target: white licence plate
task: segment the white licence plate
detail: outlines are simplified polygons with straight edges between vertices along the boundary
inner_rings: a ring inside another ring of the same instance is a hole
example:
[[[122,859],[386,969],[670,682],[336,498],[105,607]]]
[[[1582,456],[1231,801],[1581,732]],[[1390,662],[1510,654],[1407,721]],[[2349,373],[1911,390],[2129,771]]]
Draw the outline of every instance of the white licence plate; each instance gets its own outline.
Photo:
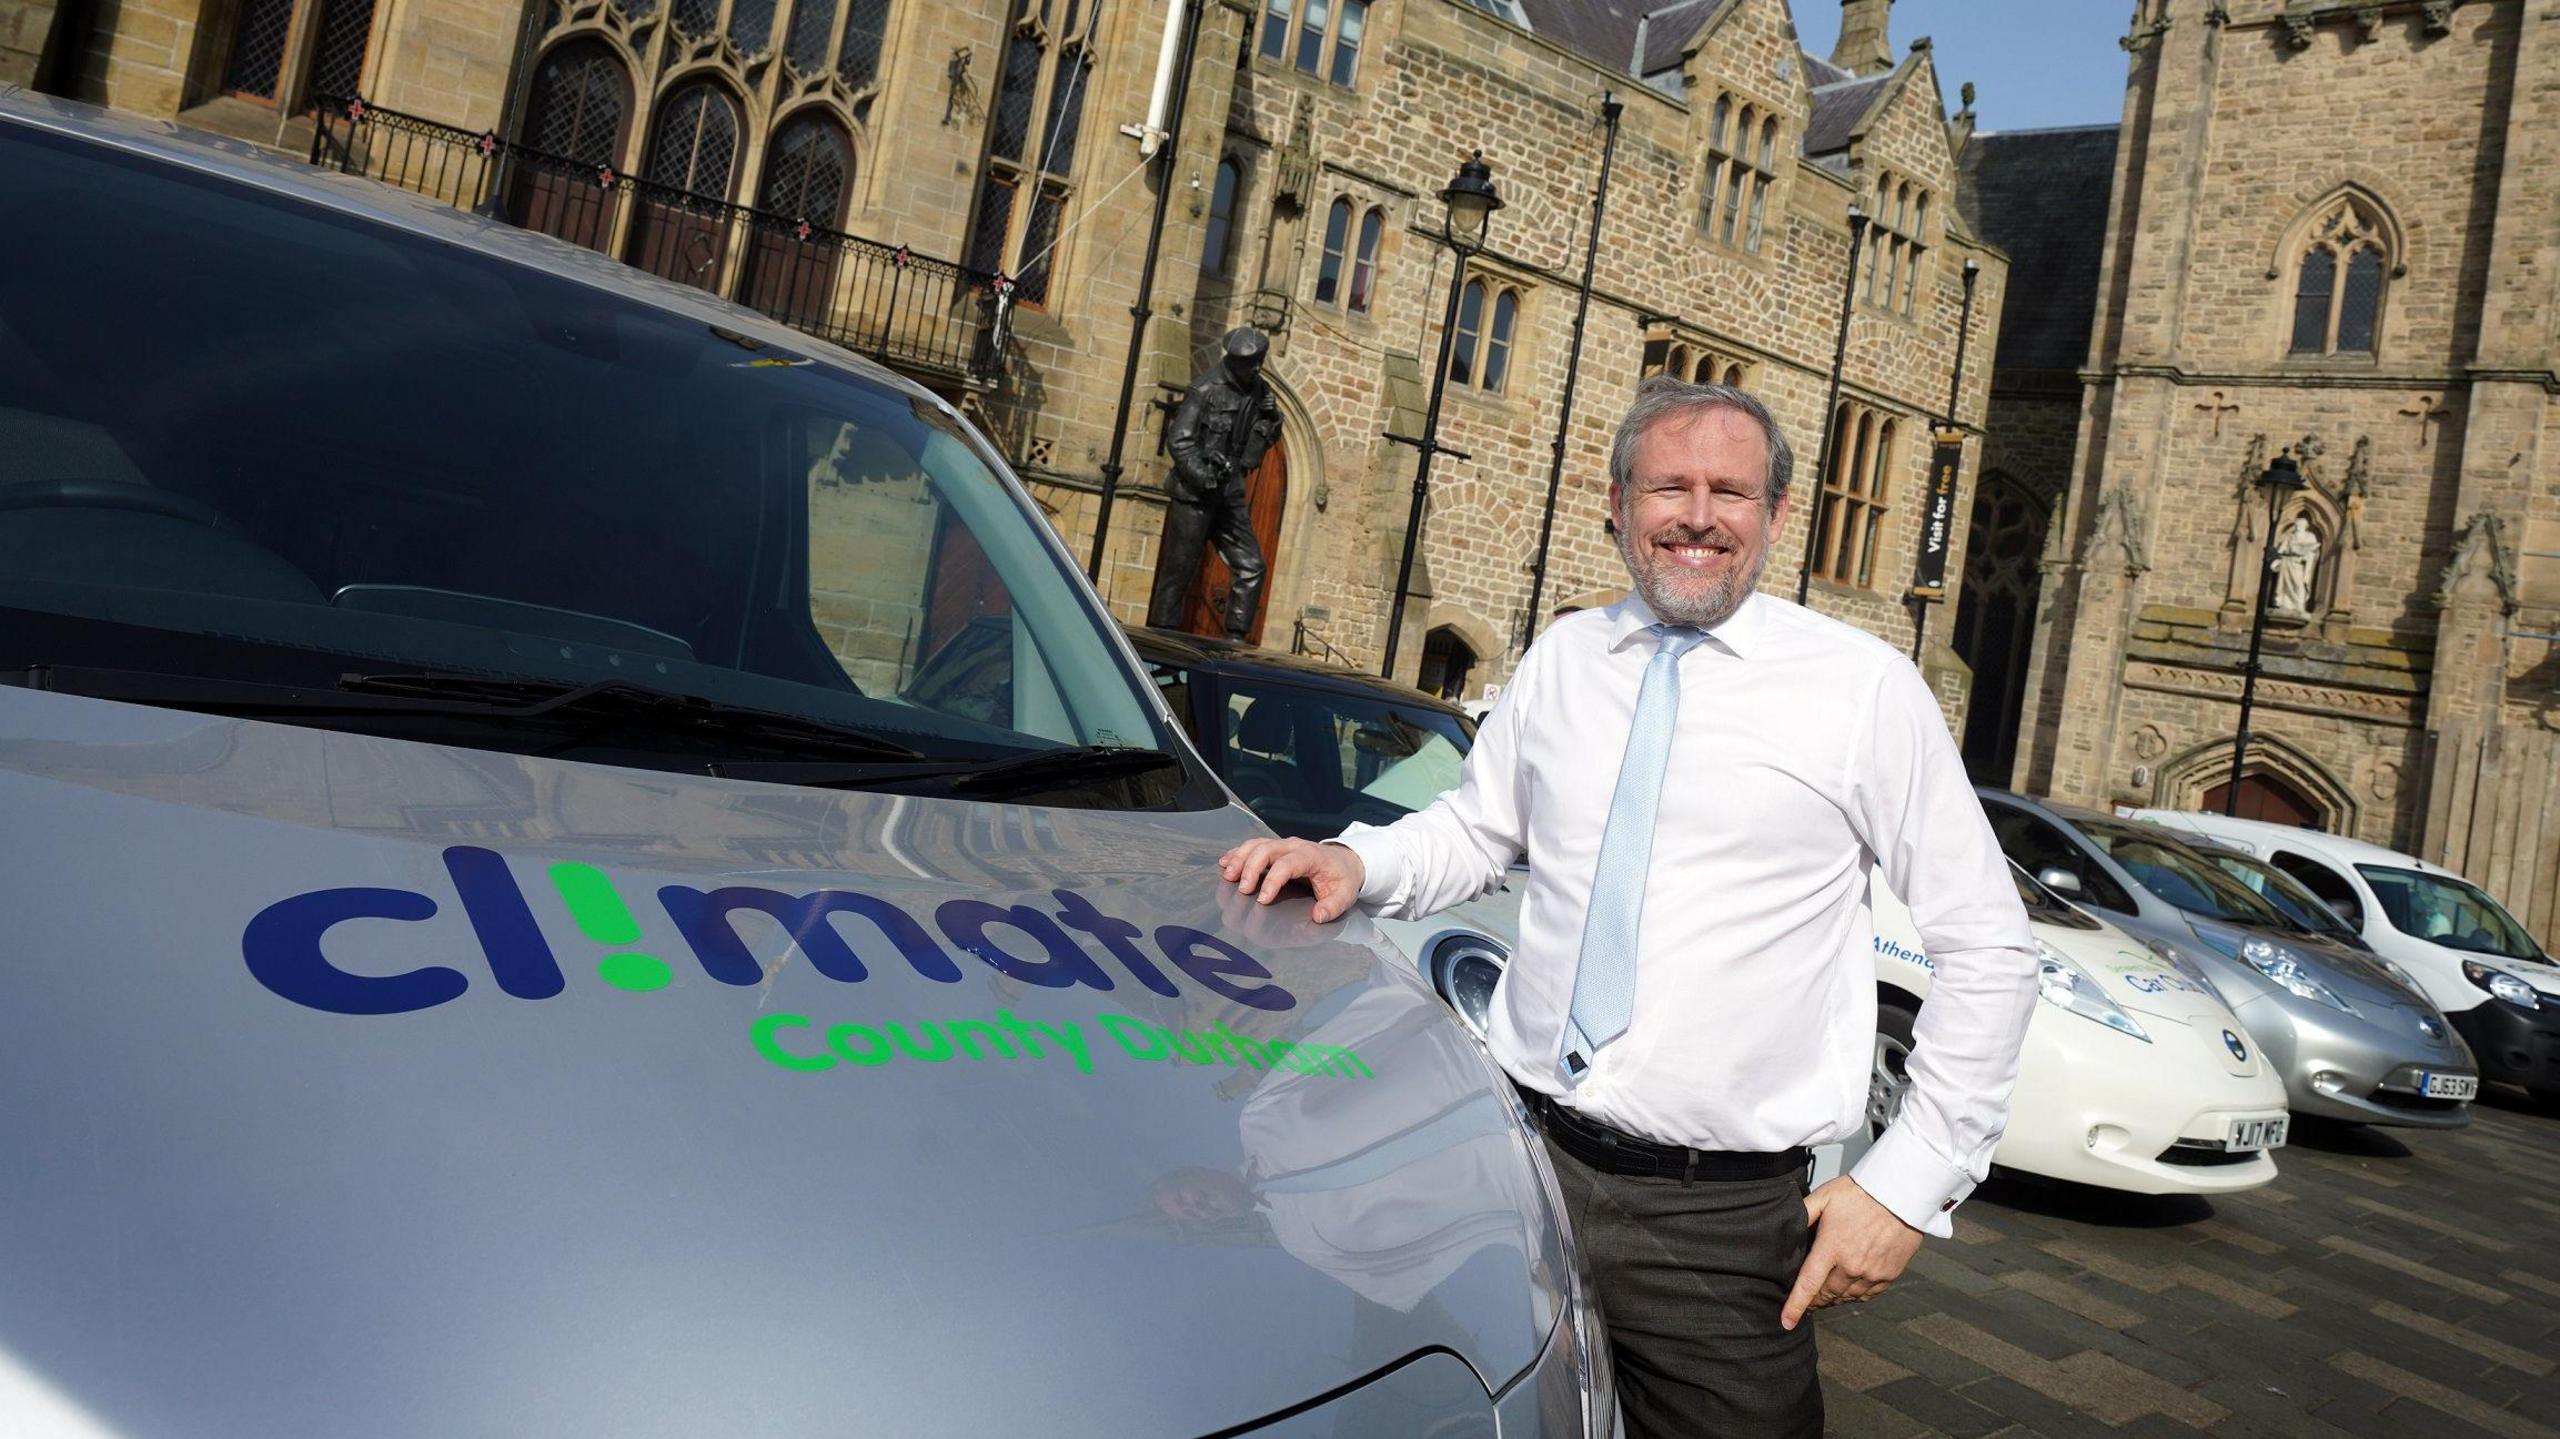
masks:
[[[2429,1098],[2456,1100],[2470,1100],[2476,1098],[2478,1083],[2476,1076],[2432,1074],[2421,1073],[2420,1077],[2422,1094]]]
[[[2289,1115],[2269,1118],[2235,1119],[2229,1122],[2223,1143],[2226,1151],[2245,1152],[2282,1148],[2286,1142]]]

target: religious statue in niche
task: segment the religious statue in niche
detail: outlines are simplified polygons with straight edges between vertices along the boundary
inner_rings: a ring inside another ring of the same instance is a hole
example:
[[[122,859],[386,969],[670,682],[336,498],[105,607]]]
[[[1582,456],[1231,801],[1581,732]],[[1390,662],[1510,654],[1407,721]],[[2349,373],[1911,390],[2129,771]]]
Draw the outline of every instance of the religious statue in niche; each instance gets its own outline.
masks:
[[[2272,608],[2274,612],[2294,616],[2308,616],[2322,542],[2306,516],[2297,514],[2278,538],[2275,554]]]
[[[1262,373],[1269,340],[1260,330],[1243,326],[1224,336],[1220,366],[1195,380],[1168,422],[1167,443],[1175,469],[1148,616],[1150,626],[1178,629],[1183,624],[1189,590],[1206,547],[1214,542],[1233,579],[1223,623],[1230,637],[1240,640],[1251,634],[1267,566],[1251,524],[1246,481],[1281,433],[1281,414]]]

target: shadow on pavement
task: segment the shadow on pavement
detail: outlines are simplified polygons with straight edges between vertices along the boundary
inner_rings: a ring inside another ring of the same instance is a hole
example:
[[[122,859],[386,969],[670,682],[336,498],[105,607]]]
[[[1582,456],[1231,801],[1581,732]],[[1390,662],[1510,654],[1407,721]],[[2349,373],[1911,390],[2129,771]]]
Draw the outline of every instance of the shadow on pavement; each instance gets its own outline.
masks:
[[[2294,1120],[2288,1138],[2289,1145],[2329,1154],[2365,1158],[2409,1158],[2414,1151],[2383,1128],[2298,1115]]]
[[[1976,1189],[1973,1197],[2003,1208],[2107,1228],[2135,1229],[2176,1227],[2212,1218],[2216,1210],[2201,1196],[2140,1196],[2075,1183],[1999,1172]]]

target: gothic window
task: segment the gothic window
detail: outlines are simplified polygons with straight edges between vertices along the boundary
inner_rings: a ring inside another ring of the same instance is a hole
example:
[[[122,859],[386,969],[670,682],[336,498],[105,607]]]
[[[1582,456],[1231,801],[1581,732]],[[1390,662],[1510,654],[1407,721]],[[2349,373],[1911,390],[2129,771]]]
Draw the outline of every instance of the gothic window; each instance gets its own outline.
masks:
[[[859,92],[874,82],[877,77],[885,41],[890,0],[851,0],[837,62],[837,75],[850,91]]]
[[[605,45],[591,39],[564,44],[547,55],[538,67],[530,100],[525,140],[533,149],[589,168],[618,167],[629,107],[629,84],[621,63]]]
[[[1925,253],[1930,197],[1926,189],[1889,171],[1880,173],[1872,196],[1860,293],[1865,304],[1907,317],[1914,313],[1918,278]]]
[[[1258,52],[1262,59],[1291,65],[1306,74],[1328,80],[1334,85],[1349,88],[1355,83],[1369,0],[1265,0]]]
[[[1707,169],[1702,187],[1701,220],[1709,235],[1719,243],[1758,253],[1764,233],[1769,193],[1775,184],[1779,125],[1775,116],[1728,93],[1718,95],[1710,120]]]
[[[1814,537],[1814,573],[1833,582],[1871,589],[1885,534],[1896,448],[1896,421],[1861,406],[1844,402],[1835,413],[1831,460],[1823,479],[1822,515]]]
[[[785,121],[774,133],[766,160],[759,208],[773,215],[805,220],[822,229],[841,229],[845,218],[845,202],[851,170],[849,144],[838,124],[819,113],[805,109]]]
[[[679,91],[662,104],[644,175],[652,183],[714,199],[728,198],[738,147],[737,108],[719,87],[709,82],[698,82]]]
[[[298,97],[348,99],[358,95],[375,11],[374,0],[318,0],[317,26],[301,85],[293,85],[287,49],[298,14],[307,12],[313,0],[243,0],[233,16],[231,46],[223,71],[223,89],[228,93],[278,105],[296,104]]]
[[[1372,207],[1362,217],[1354,258],[1347,308],[1355,313],[1369,313],[1373,302],[1379,250],[1385,223],[1384,209]]]
[[[2341,196],[2310,225],[2297,260],[2290,352],[2296,355],[2373,355],[2376,350],[2380,311],[2389,264],[2388,239],[2378,215],[2355,196]]]
[[[1015,275],[1019,300],[1029,305],[1045,305],[1055,285],[1054,252],[1065,232],[1064,216],[1073,194],[1072,174],[1091,67],[1090,42],[1099,4],[1085,10],[1078,0],[1065,0],[1063,18],[1052,28],[1052,0],[1019,0],[989,116],[988,156],[963,259],[969,267]]]
[[[1348,197],[1336,197],[1329,209],[1319,271],[1313,297],[1316,304],[1335,305],[1339,300],[1353,208]]]
[[[1645,343],[1640,364],[1640,378],[1663,375],[1700,384],[1721,384],[1740,388],[1748,371],[1741,360],[1693,346],[1666,333],[1658,332]]]
[[[728,30],[730,38],[740,52],[749,55],[760,55],[770,47],[776,0],[733,0]]]
[[[1496,394],[1503,392],[1515,342],[1521,298],[1519,289],[1479,279],[1468,281],[1462,290],[1457,325],[1451,351],[1448,379],[1457,384]]]
[[[823,72],[836,17],[836,0],[793,0],[784,57],[795,71],[804,76]]]
[[[1223,275],[1228,269],[1234,229],[1234,216],[1241,171],[1234,158],[1222,158],[1217,168],[1204,234],[1201,269],[1204,274]]]

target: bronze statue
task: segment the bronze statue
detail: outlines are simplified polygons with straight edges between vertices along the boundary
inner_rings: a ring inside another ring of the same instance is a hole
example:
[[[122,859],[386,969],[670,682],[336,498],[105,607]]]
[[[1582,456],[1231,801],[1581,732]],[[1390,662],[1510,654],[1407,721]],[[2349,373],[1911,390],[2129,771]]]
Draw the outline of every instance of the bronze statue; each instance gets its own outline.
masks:
[[[1195,380],[1169,421],[1168,443],[1175,469],[1148,616],[1150,626],[1178,629],[1183,624],[1187,599],[1206,545],[1214,543],[1233,576],[1223,623],[1229,636],[1242,641],[1252,630],[1266,573],[1266,562],[1250,523],[1245,479],[1258,466],[1281,431],[1279,410],[1261,373],[1269,342],[1261,331],[1245,326],[1224,336],[1222,365]]]

